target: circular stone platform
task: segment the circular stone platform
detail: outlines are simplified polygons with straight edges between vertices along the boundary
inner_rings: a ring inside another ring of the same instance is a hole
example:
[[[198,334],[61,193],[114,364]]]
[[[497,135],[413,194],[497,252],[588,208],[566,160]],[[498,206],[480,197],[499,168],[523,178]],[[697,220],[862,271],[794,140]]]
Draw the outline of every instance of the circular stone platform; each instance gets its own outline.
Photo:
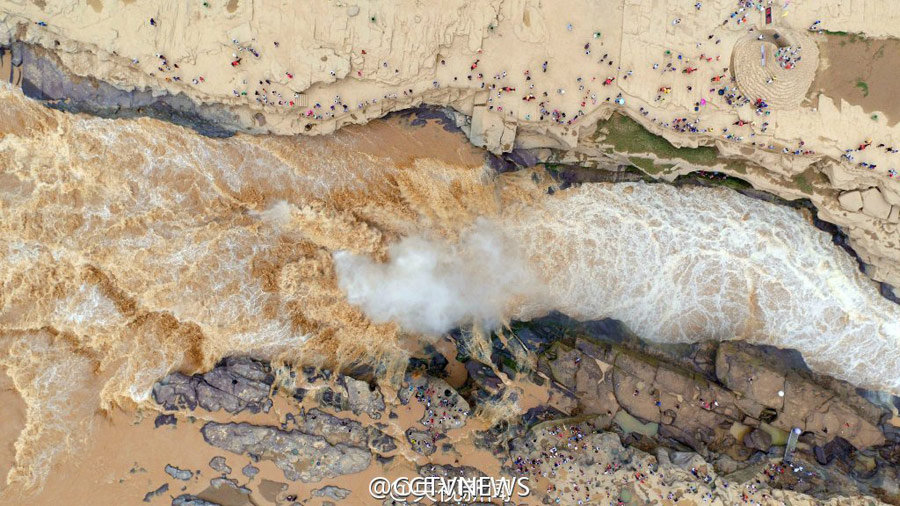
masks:
[[[753,101],[760,99],[764,100],[772,110],[789,110],[798,108],[813,81],[819,61],[819,52],[816,44],[807,34],[786,30],[764,30],[754,32],[736,43],[732,53],[732,68],[738,87],[745,96]]]

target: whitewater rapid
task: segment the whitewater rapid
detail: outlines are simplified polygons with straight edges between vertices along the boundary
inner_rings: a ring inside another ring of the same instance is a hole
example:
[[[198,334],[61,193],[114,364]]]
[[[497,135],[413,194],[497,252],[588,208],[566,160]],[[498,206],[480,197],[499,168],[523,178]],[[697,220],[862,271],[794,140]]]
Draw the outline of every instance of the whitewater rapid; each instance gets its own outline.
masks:
[[[688,342],[738,339],[800,350],[812,369],[873,389],[900,392],[900,308],[879,295],[875,284],[858,270],[855,260],[831,242],[829,234],[815,228],[799,210],[749,198],[731,190],[649,184],[585,185],[547,202],[540,210],[503,221],[505,231],[528,252],[539,271],[547,273],[552,307],[579,319],[610,317],[624,321],[637,335],[658,342]]]

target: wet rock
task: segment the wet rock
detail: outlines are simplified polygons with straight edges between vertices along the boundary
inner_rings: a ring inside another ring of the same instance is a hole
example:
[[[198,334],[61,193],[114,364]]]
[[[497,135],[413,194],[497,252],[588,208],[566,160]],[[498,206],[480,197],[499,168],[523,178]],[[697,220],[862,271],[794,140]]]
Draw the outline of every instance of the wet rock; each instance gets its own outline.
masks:
[[[284,474],[285,478],[292,481],[315,482],[328,478],[359,472],[367,468],[373,458],[367,448],[341,443],[332,445],[324,437],[307,434],[297,430],[285,431],[269,426],[257,426],[246,423],[233,423],[223,424],[209,421],[201,430],[205,441],[211,445],[238,454],[253,454],[264,460],[271,460]]]
[[[614,393],[614,383],[612,371],[612,365],[597,358],[583,355],[575,379],[575,390],[578,401],[583,413],[605,415],[610,417],[614,416],[619,409],[619,405]]]
[[[784,405],[783,412],[779,414],[777,418],[770,423],[781,430],[789,431],[795,427],[806,428],[806,422],[808,417],[834,397],[834,394],[794,374],[788,374],[785,381],[784,394]]]
[[[346,402],[346,392],[344,392],[330,388],[325,388],[320,391],[317,399],[320,405],[337,411],[342,411],[347,409]]]
[[[167,464],[164,469],[166,473],[175,479],[183,481],[189,481],[193,476],[193,472],[189,470],[183,470],[177,467]]]
[[[546,406],[566,415],[572,415],[578,409],[579,401],[575,393],[554,382],[550,384],[548,401]]]
[[[201,499],[196,496],[188,494],[183,494],[173,499],[172,506],[220,506],[220,503],[215,503]]]
[[[583,353],[570,347],[559,344],[553,348],[555,352],[556,358],[548,362],[553,378],[558,382],[570,390],[575,388],[576,384],[576,376]]]
[[[175,426],[177,424],[177,420],[175,416],[171,414],[160,414],[155,418],[154,423],[155,428],[158,428],[162,426],[169,425]]]
[[[226,458],[222,456],[215,456],[210,460],[209,465],[212,469],[218,472],[225,474],[230,474],[232,471],[231,467],[226,464]]]
[[[393,451],[397,446],[394,438],[379,431],[370,431],[368,442],[369,448],[379,453],[387,453]]]
[[[494,372],[492,368],[475,360],[470,360],[466,362],[465,367],[471,380],[477,384],[480,388],[489,394],[497,394],[503,387],[503,382]]]
[[[318,497],[325,497],[339,501],[348,498],[352,491],[334,486],[327,486],[312,491],[312,495]]]
[[[840,436],[858,448],[865,448],[885,443],[884,434],[876,427],[881,411],[845,384],[828,379],[830,390],[791,371],[781,373],[791,365],[759,355],[760,350],[735,343],[722,343],[718,351],[716,373],[720,380],[730,389],[740,395],[734,402],[745,414],[757,419],[768,420],[774,427],[787,431],[797,427],[804,431],[810,431],[819,443],[823,444],[835,436]]]
[[[249,495],[253,492],[248,488],[239,485],[237,480],[219,477],[211,479],[210,482],[211,487],[218,490],[223,488],[232,492],[235,492],[242,495]]]
[[[169,484],[164,484],[152,491],[146,493],[143,499],[143,502],[149,502],[155,497],[165,493],[169,490]]]
[[[259,473],[259,469],[251,464],[248,464],[242,468],[242,474],[248,478],[252,478]]]
[[[396,443],[392,437],[373,426],[366,427],[354,420],[339,417],[329,414],[317,409],[313,409],[295,418],[295,424],[297,429],[304,433],[324,437],[327,442],[333,445],[342,443],[357,446],[367,447],[379,453],[386,453],[396,449]]]
[[[255,413],[261,411],[268,412],[272,403],[269,395],[274,379],[267,364],[245,357],[229,357],[210,371],[201,375],[186,376],[180,373],[174,373],[167,376],[153,386],[153,399],[167,410],[194,409],[198,406],[212,412],[222,409],[233,414],[246,410]]]
[[[374,419],[380,419],[385,408],[384,398],[380,390],[375,386],[363,381],[356,380],[344,375],[343,382],[347,392],[347,397],[350,410],[355,414],[365,413]]]
[[[419,370],[431,376],[442,378],[447,377],[446,368],[449,362],[445,356],[437,350],[434,346],[429,344],[425,346],[424,350],[425,358],[414,357],[410,357],[407,369],[408,372]]]
[[[149,90],[124,90],[90,77],[73,75],[61,64],[56,56],[42,48],[19,42],[14,45],[13,56],[22,61],[23,91],[28,97],[43,101],[50,106],[64,111],[93,114],[103,117],[128,118],[147,116],[167,121],[196,130],[200,134],[212,137],[228,137],[241,128],[239,124],[240,120],[224,106],[199,104],[182,94],[175,95],[163,94]]]

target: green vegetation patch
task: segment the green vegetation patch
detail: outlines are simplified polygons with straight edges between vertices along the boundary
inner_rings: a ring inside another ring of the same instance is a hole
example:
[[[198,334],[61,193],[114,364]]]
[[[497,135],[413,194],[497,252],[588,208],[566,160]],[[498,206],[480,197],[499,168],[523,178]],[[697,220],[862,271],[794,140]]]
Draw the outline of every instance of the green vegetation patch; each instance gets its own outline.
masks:
[[[823,32],[828,36],[839,37],[840,39],[840,45],[843,46],[849,43],[865,42],[867,45],[871,43],[871,40],[867,39],[864,35],[857,33],[849,33],[845,31],[827,31]]]
[[[865,98],[869,95],[869,87],[868,83],[860,79],[859,78],[856,82],[855,86],[861,90]]]
[[[607,133],[603,142],[612,145],[615,151],[626,154],[634,154],[651,153],[660,159],[680,159],[695,165],[714,166],[718,161],[718,151],[712,147],[684,148],[677,148],[662,137],[652,133],[631,118],[615,113],[610,119],[598,125],[598,130],[595,134],[595,139],[603,133],[598,131],[603,128]],[[647,170],[641,164],[647,165],[643,160],[650,160],[646,158],[640,159],[632,158],[632,163],[641,168]],[[653,168],[657,172],[661,169]]]
[[[811,167],[795,177],[794,177],[793,182],[800,191],[808,195],[812,195],[815,191],[814,182],[821,182],[821,180],[824,176]]]
[[[632,165],[639,168],[649,175],[657,175],[662,172],[666,172],[674,167],[674,164],[657,164],[653,159],[644,157],[630,157],[629,160]]]

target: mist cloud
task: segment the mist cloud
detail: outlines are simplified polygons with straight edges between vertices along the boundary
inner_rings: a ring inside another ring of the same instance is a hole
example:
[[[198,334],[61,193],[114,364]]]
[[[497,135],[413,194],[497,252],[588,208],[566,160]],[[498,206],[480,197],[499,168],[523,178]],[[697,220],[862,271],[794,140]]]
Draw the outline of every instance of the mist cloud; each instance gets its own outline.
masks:
[[[439,334],[461,325],[472,323],[490,328],[500,325],[509,315],[516,305],[534,298],[541,292],[538,278],[515,244],[486,220],[481,220],[463,234],[459,242],[455,244],[414,236],[405,238],[391,246],[387,263],[379,263],[368,257],[340,251],[334,254],[338,284],[351,304],[358,306],[376,323],[396,322],[406,331]]]

